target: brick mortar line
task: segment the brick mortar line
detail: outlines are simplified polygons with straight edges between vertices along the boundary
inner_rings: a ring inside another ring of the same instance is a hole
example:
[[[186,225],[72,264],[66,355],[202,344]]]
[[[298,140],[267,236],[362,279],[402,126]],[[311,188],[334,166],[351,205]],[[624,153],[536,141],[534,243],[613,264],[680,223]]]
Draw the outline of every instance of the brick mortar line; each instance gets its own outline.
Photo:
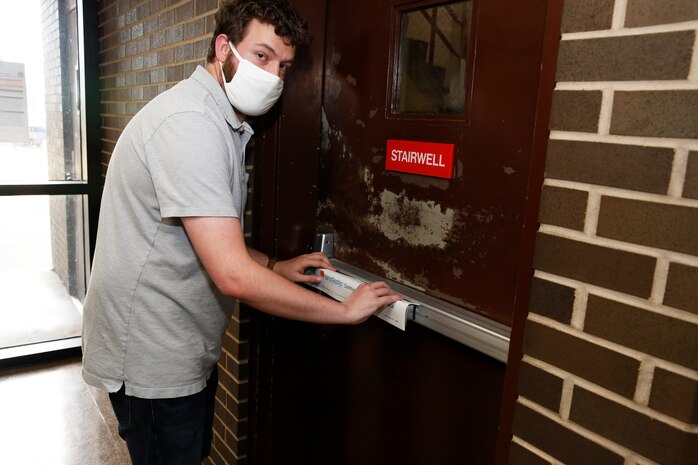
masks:
[[[673,138],[663,137],[630,136],[618,135],[601,135],[596,133],[550,130],[550,140],[558,140],[591,142],[610,143],[624,145],[636,145],[652,147],[675,148],[683,148],[694,151],[698,149],[698,139]]]
[[[570,324],[573,327],[583,332],[589,293],[586,287],[582,286],[575,289],[574,301]]]
[[[604,339],[575,329],[544,316],[533,313],[529,313],[528,318],[529,320],[543,325],[551,329],[554,329],[598,346],[608,349],[639,361],[649,357],[654,361],[655,367],[659,367],[686,377],[693,380],[698,381],[698,371],[654,356]]]
[[[545,178],[543,185],[547,186],[554,187],[585,191],[595,195],[620,198],[630,200],[635,200],[653,203],[692,208],[698,208],[698,199],[694,199],[682,197],[673,197],[667,194],[659,194],[596,184],[592,184],[578,181],[571,181],[552,178]]]
[[[614,90],[604,89],[602,92],[602,98],[598,121],[597,125],[599,134],[604,135],[610,135],[612,113],[613,115]]]
[[[539,448],[517,436],[513,435],[511,441],[528,450],[534,454],[547,461],[554,465],[561,463],[555,459],[555,458]]]
[[[240,366],[249,364],[249,359],[239,359],[234,356],[234,355],[224,348],[222,348],[222,352],[224,353],[233,360]]]
[[[626,17],[627,11],[627,4],[628,0],[615,0],[614,4],[611,29],[614,30],[620,30],[624,28],[625,24]]]
[[[670,427],[688,433],[694,433],[698,432],[698,425],[689,424],[663,413],[653,410],[647,406],[641,405],[614,392],[597,385],[590,381],[568,372],[556,366],[535,358],[528,355],[524,354],[523,361],[544,371],[564,379],[568,379],[574,382],[574,384],[608,400],[612,401],[629,409],[645,415]],[[555,413],[527,399],[529,402],[546,411],[547,414],[562,422],[568,421],[573,424],[572,420],[563,420]],[[574,405],[574,398],[572,402]]]
[[[115,114],[101,114],[100,117],[117,118],[123,118],[130,119],[134,117],[136,115],[134,114],[123,114],[119,115]]]
[[[248,399],[246,399],[242,400],[238,398],[231,392],[227,389],[225,385],[219,382],[218,387],[220,389],[233,399],[240,405],[248,403]]]
[[[632,243],[610,238],[595,236],[588,236],[583,232],[579,231],[546,224],[541,224],[539,228],[539,232],[580,242],[591,245],[600,246],[626,252],[659,258],[667,257],[672,261],[696,267],[698,264],[698,257],[689,254]]]
[[[688,31],[698,29],[698,20],[692,20],[681,22],[668,24],[626,28],[616,29],[608,29],[592,31],[574,32],[561,34],[561,41],[583,40],[592,39],[609,38],[633,36],[644,35],[650,35],[662,33]]]
[[[649,407],[650,396],[652,388],[655,369],[656,366],[653,359],[649,358],[644,358],[641,362],[636,384],[636,387],[633,399],[635,403],[642,406]]]
[[[223,371],[224,372],[230,376],[236,384],[240,385],[244,385],[249,383],[249,380],[241,380],[237,378],[228,370],[224,367],[219,364],[219,370]]]
[[[655,305],[662,305],[665,297],[667,283],[670,265],[670,260],[665,254],[658,257],[655,267],[655,271],[653,277],[653,284],[650,297],[648,301]]]
[[[148,2],[148,0],[139,0],[137,1],[131,0],[131,4],[128,9],[127,11],[133,10],[135,6],[136,7],[140,6],[143,4]],[[118,11],[118,4],[123,3],[118,0],[111,0],[112,2],[109,6],[114,6]],[[111,7],[106,7],[101,11],[106,11]],[[121,12],[120,14],[122,15],[125,13]],[[166,7],[167,10],[171,7]],[[185,0],[179,0],[181,2]]]
[[[99,80],[104,81],[110,78],[124,77],[136,73],[144,73],[158,70],[180,65],[193,64],[203,64],[202,59],[198,59],[194,59],[173,63],[169,65],[160,65],[156,67],[133,70],[122,73],[112,74],[101,76],[100,75]],[[177,81],[166,81],[155,83],[148,83],[146,84],[117,87],[108,87],[100,88],[99,91],[122,90],[157,85],[161,85],[176,84],[180,82],[179,80]],[[186,76],[187,79],[190,76]]]
[[[122,46],[145,39],[149,39],[155,34],[168,31],[175,28],[206,18],[210,14],[205,14],[203,15],[195,16],[163,28],[159,28],[151,32],[146,33],[134,38],[132,37],[125,41],[120,41],[116,42],[116,45],[106,48],[100,48],[99,53],[102,54]],[[99,38],[100,44],[108,39],[119,35],[124,31],[132,29],[134,26],[125,26],[124,28],[118,29]],[[206,37],[211,38],[211,34],[207,34],[198,37]],[[144,24],[143,20],[138,24]]]
[[[151,14],[143,18],[141,18],[129,24],[124,24],[124,27],[118,28],[113,32],[103,37],[109,37],[121,31],[132,28],[135,24],[143,23],[147,20],[161,15],[177,8],[185,4],[189,0],[181,0],[176,4],[172,5],[156,11],[155,13],[151,12]],[[117,21],[120,16],[126,16],[126,13],[117,12],[117,15],[113,18],[97,25],[98,28],[103,28],[112,21]],[[139,6],[147,2],[149,0],[144,0],[133,7],[129,7],[128,12],[134,10]],[[201,17],[209,16],[205,14],[203,15],[195,16],[189,19],[198,19]],[[97,13],[98,17],[105,11],[109,8],[106,8]],[[167,26],[170,27],[185,23],[186,21]]]
[[[231,339],[237,343],[240,344],[244,343],[248,343],[250,342],[249,339],[239,339],[230,334]],[[228,333],[227,329],[226,332],[227,333]]]
[[[556,84],[555,90],[568,91],[602,91],[606,90],[621,91],[631,91],[635,92],[644,91],[671,91],[698,90],[698,83],[687,79],[685,80],[673,80],[659,81],[655,80],[633,81],[561,81]]]
[[[523,396],[519,396],[517,402],[554,422],[558,425],[565,428],[594,443],[617,454],[625,459],[632,455],[636,455],[638,451],[634,451],[612,441],[591,430],[589,430],[569,420],[561,420],[558,416],[541,406]]]
[[[106,129],[112,131],[119,131],[119,136],[124,130],[124,128],[116,128],[112,126],[107,126],[101,125],[100,128],[102,129]],[[116,140],[112,141],[112,142],[116,143]],[[100,117],[102,116],[101,114]]]
[[[688,150],[681,148],[677,148],[675,151],[672,167],[668,191],[668,195],[675,198],[682,198],[684,189],[688,163]]]
[[[105,7],[103,7],[99,12],[98,10],[98,15],[100,15],[112,8],[116,9],[118,3],[117,1],[113,1],[112,3]]]
[[[241,325],[245,323],[249,323],[251,320],[249,317],[245,318],[239,318],[238,316],[234,315],[232,317],[231,315],[231,320],[240,323]],[[237,304],[238,306],[240,302],[238,300]]]
[[[590,236],[596,235],[600,210],[600,205],[603,192],[595,186],[591,185],[588,191],[587,206],[584,221],[584,233]]]
[[[631,459],[635,461],[631,463],[628,465],[655,465],[655,462],[652,462],[652,461],[641,456],[636,454],[636,455],[630,458]]]
[[[587,294],[587,300],[589,294],[600,297],[630,306],[637,307],[650,312],[689,323],[698,325],[698,316],[687,311],[653,303],[647,300],[617,291],[615,291],[591,284],[557,275],[539,270],[535,270],[534,276],[541,279],[572,288],[576,290],[584,290]]]
[[[563,385],[562,385],[560,402],[559,411],[559,416],[565,421],[569,421],[570,414],[572,405],[572,401],[574,384],[574,380],[569,377],[563,378]]]
[[[146,51],[118,58],[113,60],[100,62],[98,66],[100,68],[133,59],[140,56],[144,56],[172,48],[175,48],[181,45],[186,45],[195,43],[204,38],[209,39],[211,36],[206,35],[204,36],[199,36],[185,40],[184,40],[154,48],[150,48]],[[100,51],[99,54],[103,54],[107,51]],[[121,43],[118,45],[122,45],[125,43]],[[205,57],[203,57],[204,61]]]
[[[236,417],[234,413],[224,405],[221,402],[222,407],[226,410],[235,421],[239,423],[248,421],[249,420],[245,418],[243,419]],[[214,410],[214,415],[220,419],[222,420],[219,415],[216,415]],[[220,403],[220,400],[216,399],[216,401]],[[223,423],[223,421],[220,422]]]
[[[693,52],[692,63],[691,67],[689,71],[688,77],[689,81],[698,82],[698,29],[696,32],[696,38],[694,44]]]
[[[246,434],[239,436],[234,431],[230,429],[220,416],[214,412],[213,415],[215,417],[220,421],[223,426],[223,429],[232,436],[235,441],[240,442],[246,441],[248,439]],[[238,420],[232,412],[228,410],[228,413],[234,418],[237,423],[242,423],[242,421]],[[244,422],[248,420],[243,420]]]
[[[231,448],[227,446],[225,439],[225,438],[221,437],[218,431],[217,431],[214,427],[213,432],[219,439],[223,446],[234,456],[236,460],[239,460],[246,457],[246,455],[245,454],[238,456]],[[219,455],[223,456],[223,454],[218,450],[220,449],[216,448],[214,444],[212,444],[212,448],[216,450]]]
[[[109,126],[102,125],[101,128],[102,129],[113,130],[123,132],[124,128],[120,128]],[[116,142],[115,140],[114,142]],[[101,118],[101,115],[100,116]]]
[[[110,8],[114,8],[118,10],[118,6],[120,2],[117,0],[112,0],[112,1],[109,6],[108,6],[99,11],[100,14],[105,11],[109,10]],[[141,1],[137,2],[135,6],[138,6],[146,2],[148,0],[139,0]],[[129,12],[131,9],[133,8],[129,8]]]
[[[116,91],[125,90],[131,90],[139,88],[151,87],[155,87],[164,84],[162,83],[155,83],[153,84],[148,84],[128,86],[120,87],[106,88],[100,89],[100,92]],[[151,100],[130,100],[126,101],[116,100],[102,100],[103,103],[129,103],[134,102],[138,103],[142,102],[146,103]]]
[[[228,370],[224,367],[223,367],[221,363],[218,363],[218,366],[219,370],[224,372],[228,374],[233,380],[237,385],[244,385],[249,384],[249,380],[239,380]],[[245,402],[247,401],[234,396],[233,393],[226,389],[226,392],[232,396],[238,403]],[[219,386],[223,386],[219,381]]]

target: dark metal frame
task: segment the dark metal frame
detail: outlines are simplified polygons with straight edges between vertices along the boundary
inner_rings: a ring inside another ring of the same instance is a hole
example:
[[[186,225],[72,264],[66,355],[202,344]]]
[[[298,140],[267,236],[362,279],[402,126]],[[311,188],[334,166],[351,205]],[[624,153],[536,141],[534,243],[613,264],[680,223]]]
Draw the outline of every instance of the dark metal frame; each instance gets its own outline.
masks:
[[[388,72],[386,112],[385,116],[386,120],[405,121],[423,121],[431,123],[436,122],[446,124],[460,123],[466,128],[470,126],[471,114],[471,102],[474,82],[475,64],[474,57],[477,37],[479,0],[472,0],[471,18],[471,29],[469,33],[469,40],[466,61],[464,112],[460,114],[420,114],[400,113],[396,112],[399,86],[400,52],[400,36],[402,31],[401,20],[402,14],[427,7],[436,7],[453,2],[444,0],[421,0],[419,1],[396,1],[392,8],[390,36],[390,48],[388,61],[391,65]]]
[[[78,35],[81,51],[80,75],[81,87],[82,142],[81,147],[83,163],[86,168],[87,178],[83,181],[51,181],[43,183],[0,184],[0,196],[71,195],[81,195],[85,200],[83,209],[85,229],[85,236],[89,240],[89,254],[86,249],[86,276],[89,276],[89,269],[96,239],[97,223],[102,190],[101,161],[99,70],[98,10],[96,2],[80,0],[77,3],[79,24]],[[43,352],[69,349],[80,345],[80,337],[76,337],[73,342],[55,345],[55,342],[33,344],[33,349],[29,351],[25,350],[21,352],[21,356]],[[8,350],[7,357],[14,357],[17,351]],[[4,358],[2,349],[0,351],[0,359]]]

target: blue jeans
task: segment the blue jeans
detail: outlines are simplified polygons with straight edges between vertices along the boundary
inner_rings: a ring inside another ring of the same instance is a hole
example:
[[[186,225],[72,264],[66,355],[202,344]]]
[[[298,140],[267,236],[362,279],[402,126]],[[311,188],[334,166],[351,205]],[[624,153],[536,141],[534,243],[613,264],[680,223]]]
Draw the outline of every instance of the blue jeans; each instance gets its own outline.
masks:
[[[217,385],[217,367],[215,367],[204,390],[196,394],[179,398],[161,399],[144,399],[126,395],[124,386],[117,392],[108,394],[118,421],[118,433],[126,442],[133,465],[200,465],[202,460],[209,455],[212,436],[212,427]]]

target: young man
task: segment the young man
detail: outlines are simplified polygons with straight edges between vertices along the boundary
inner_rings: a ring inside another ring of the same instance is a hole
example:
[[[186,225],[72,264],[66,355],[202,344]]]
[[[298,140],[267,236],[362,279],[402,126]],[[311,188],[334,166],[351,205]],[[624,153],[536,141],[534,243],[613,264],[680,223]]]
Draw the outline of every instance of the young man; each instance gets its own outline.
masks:
[[[284,0],[237,0],[221,6],[205,67],[199,67],[190,77],[148,103],[129,123],[114,149],[105,184],[93,270],[84,308],[83,351],[83,377],[87,383],[107,390],[134,464],[198,464],[209,452],[217,367],[223,335],[236,299],[271,314],[309,322],[353,324],[366,320],[373,312],[400,299],[385,283],[373,283],[362,286],[342,304],[309,291],[293,282],[311,282],[317,279],[303,274],[307,267],[332,267],[323,254],[310,254],[275,263],[264,254],[245,247],[242,225],[247,185],[243,150],[252,133],[246,117],[266,113],[279,97],[297,49],[310,42],[306,24]]]

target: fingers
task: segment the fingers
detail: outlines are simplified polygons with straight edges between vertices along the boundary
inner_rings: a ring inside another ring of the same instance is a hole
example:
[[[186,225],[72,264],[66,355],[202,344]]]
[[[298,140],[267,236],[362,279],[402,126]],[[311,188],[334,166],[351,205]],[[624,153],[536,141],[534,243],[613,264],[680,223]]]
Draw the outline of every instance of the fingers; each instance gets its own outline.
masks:
[[[332,266],[332,265],[328,258],[324,253],[316,252],[317,253],[307,254],[302,256],[304,264],[307,267],[326,268],[336,272],[336,268]]]
[[[401,296],[396,294],[393,294],[385,296],[379,298],[378,301],[380,305],[379,311],[381,309],[382,309],[399,301],[403,299],[402,298]]]
[[[294,281],[300,283],[316,283],[316,284],[321,282],[323,278],[321,276],[313,275],[298,274],[295,278]]]
[[[382,299],[389,303],[382,305],[389,305],[397,301],[402,300],[403,297],[392,289],[385,283],[380,281],[378,282],[367,283],[362,285],[357,288],[357,291],[362,288],[366,289],[362,292],[369,292],[373,294],[373,296],[379,299]]]

